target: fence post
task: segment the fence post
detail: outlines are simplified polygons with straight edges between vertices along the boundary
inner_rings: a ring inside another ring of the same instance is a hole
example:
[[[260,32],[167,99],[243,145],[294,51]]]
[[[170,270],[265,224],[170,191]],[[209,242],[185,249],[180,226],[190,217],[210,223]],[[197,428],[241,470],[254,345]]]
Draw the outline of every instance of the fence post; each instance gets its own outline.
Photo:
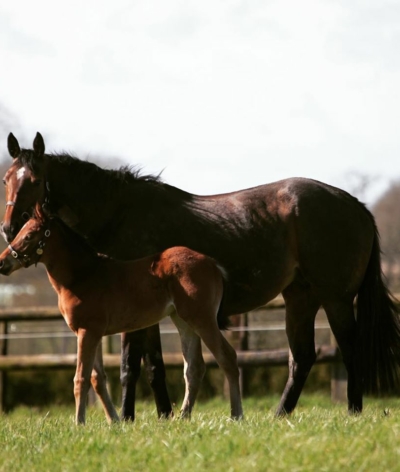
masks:
[[[331,399],[333,403],[341,403],[347,401],[347,372],[345,367],[343,361],[339,361],[331,363]],[[331,344],[337,347],[336,340],[331,332]]]

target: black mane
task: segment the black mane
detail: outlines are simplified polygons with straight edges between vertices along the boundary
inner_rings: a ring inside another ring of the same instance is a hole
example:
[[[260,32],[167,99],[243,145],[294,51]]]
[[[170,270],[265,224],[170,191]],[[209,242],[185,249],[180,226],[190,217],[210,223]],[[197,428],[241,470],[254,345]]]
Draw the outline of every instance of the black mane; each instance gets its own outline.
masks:
[[[54,154],[45,154],[46,158],[61,163],[66,166],[76,169],[77,173],[83,173],[93,176],[96,180],[103,176],[117,183],[126,183],[130,184],[139,181],[143,181],[157,183],[162,183],[161,173],[156,175],[152,174],[142,174],[142,168],[131,165],[126,165],[122,166],[118,169],[111,169],[103,168],[94,163],[80,159],[67,153],[56,153]],[[17,159],[21,166],[25,166],[34,173],[40,169],[37,158],[32,150],[22,149]]]

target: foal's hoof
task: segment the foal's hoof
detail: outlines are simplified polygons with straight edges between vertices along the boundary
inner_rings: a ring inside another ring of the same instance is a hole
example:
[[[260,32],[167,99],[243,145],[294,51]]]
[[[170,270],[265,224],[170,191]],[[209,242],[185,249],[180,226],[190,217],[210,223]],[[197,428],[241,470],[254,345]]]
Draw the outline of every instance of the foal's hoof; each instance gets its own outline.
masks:
[[[110,425],[119,423],[120,421],[119,415],[115,417],[109,418],[107,419],[107,423]]]
[[[187,420],[187,421],[191,420],[191,412],[186,412],[181,410],[179,417],[180,420]]]
[[[275,418],[283,418],[289,415],[291,413],[289,413],[284,409],[279,408],[275,413]]]

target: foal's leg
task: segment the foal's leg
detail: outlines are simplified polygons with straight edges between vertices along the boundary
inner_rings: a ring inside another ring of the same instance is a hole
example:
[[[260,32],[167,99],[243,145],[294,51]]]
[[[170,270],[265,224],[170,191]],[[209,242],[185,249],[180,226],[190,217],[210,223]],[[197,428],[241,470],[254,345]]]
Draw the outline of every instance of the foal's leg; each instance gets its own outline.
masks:
[[[286,331],[288,339],[290,351],[289,360],[289,376],[275,416],[282,416],[292,412],[296,405],[310,370],[316,359],[314,336],[314,329],[315,319],[320,303],[312,293],[310,288],[306,287],[295,282],[284,290],[283,294],[286,306]]]
[[[94,365],[97,347],[102,338],[85,330],[78,330],[77,366],[74,381],[74,392],[76,407],[76,424],[84,424],[85,422],[86,403],[91,381],[91,375]]]
[[[206,369],[202,354],[201,339],[189,326],[189,325],[175,314],[170,317],[171,318],[178,330],[180,337],[184,363],[185,395],[181,409],[181,418],[190,418],[191,413]]]
[[[198,333],[205,344],[214,356],[218,364],[225,374],[227,378],[229,386],[231,410],[231,415],[232,419],[243,419],[243,413],[239,381],[239,371],[237,363],[237,355],[234,349],[223,336],[218,327],[215,317],[208,321],[205,317],[205,323],[201,326],[196,326],[196,332]]]
[[[353,301],[346,301],[344,302],[329,302],[323,303],[332,331],[335,337],[343,358],[344,363],[348,374],[348,385],[347,389],[348,401],[348,409],[349,413],[361,413],[363,405],[363,394],[361,373],[359,367],[357,370],[356,336],[357,336],[356,320],[354,314]]]
[[[109,394],[107,387],[107,381],[106,374],[104,368],[103,362],[102,347],[102,342],[100,342],[97,347],[95,360],[94,364],[94,368],[92,372],[91,381],[93,387],[96,393],[99,397],[102,403],[107,419],[108,423],[111,423],[113,421],[119,421],[119,417],[116,411]]]

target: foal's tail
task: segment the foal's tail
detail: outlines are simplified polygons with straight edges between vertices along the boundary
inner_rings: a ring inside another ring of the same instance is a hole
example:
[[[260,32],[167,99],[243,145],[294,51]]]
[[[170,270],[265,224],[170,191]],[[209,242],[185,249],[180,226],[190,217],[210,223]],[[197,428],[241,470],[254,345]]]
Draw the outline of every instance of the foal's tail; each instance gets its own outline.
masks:
[[[383,394],[393,392],[398,385],[399,377],[400,345],[400,330],[399,311],[396,301],[388,289],[381,268],[381,253],[378,230],[374,221],[375,232],[372,250],[366,273],[358,294],[357,305],[357,316],[359,355],[359,360],[362,366],[363,386],[365,393],[379,393]]]

